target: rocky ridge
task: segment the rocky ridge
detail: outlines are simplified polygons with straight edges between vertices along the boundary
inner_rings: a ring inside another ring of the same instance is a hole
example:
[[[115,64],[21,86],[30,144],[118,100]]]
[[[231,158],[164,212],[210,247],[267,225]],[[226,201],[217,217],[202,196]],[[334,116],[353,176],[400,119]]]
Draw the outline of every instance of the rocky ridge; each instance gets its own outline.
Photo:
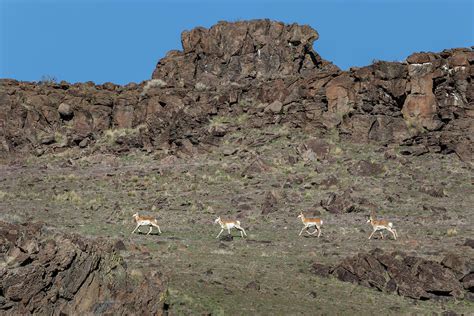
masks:
[[[172,51],[159,61],[150,81],[122,86],[109,83],[98,85],[91,83],[33,83],[2,79],[0,97],[0,139],[2,156],[8,156],[13,153],[30,152],[41,154],[76,146],[93,151],[108,150],[101,140],[108,138],[117,152],[137,148],[178,151],[192,154],[231,131],[241,128],[277,124],[304,129],[311,135],[320,136],[335,130],[345,139],[360,142],[371,142],[383,145],[401,145],[403,155],[419,155],[429,152],[446,154],[455,153],[464,161],[472,161],[472,146],[474,99],[473,77],[474,51],[470,48],[451,49],[438,53],[416,53],[409,56],[405,62],[376,62],[370,66],[342,71],[319,56],[311,47],[319,34],[309,26],[289,25],[268,20],[254,20],[234,23],[220,22],[209,29],[201,28],[183,32],[182,39],[183,51]],[[234,123],[241,115],[246,117],[245,122]]]

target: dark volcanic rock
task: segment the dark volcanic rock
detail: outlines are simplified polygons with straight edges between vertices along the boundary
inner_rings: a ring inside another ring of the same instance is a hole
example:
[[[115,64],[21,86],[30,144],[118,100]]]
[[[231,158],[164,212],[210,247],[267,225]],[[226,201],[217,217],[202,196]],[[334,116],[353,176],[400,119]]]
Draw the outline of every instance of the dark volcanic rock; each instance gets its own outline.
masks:
[[[399,295],[417,299],[428,299],[442,296],[447,297],[463,298],[466,294],[465,290],[472,291],[472,268],[467,265],[470,259],[449,254],[441,263],[407,255],[399,252],[386,253],[378,248],[368,253],[362,253],[352,257],[344,259],[340,264],[332,267],[316,263],[312,267],[312,272],[320,276],[334,276],[342,281],[354,283],[368,287],[372,287],[384,292],[394,292]]]
[[[233,237],[231,234],[221,234],[221,236],[219,238],[220,241],[224,241],[229,242],[233,241],[234,238]]]
[[[208,29],[200,27],[184,32],[181,37],[183,50],[170,52],[158,62],[152,80],[143,83],[120,86],[109,83],[101,85],[86,83],[37,84],[6,79],[0,80],[0,156],[6,156],[19,152],[46,153],[74,146],[89,147],[112,129],[119,129],[124,136],[108,144],[119,153],[134,148],[148,150],[159,148],[171,153],[179,151],[191,155],[199,152],[201,146],[219,141],[221,137],[235,130],[272,124],[286,124],[291,127],[306,129],[312,138],[306,146],[307,159],[324,159],[331,155],[329,148],[315,137],[336,132],[345,140],[360,142],[371,142],[382,145],[395,144],[403,145],[402,155],[422,155],[428,153],[455,154],[464,161],[471,162],[473,149],[472,126],[474,99],[474,51],[470,48],[451,49],[438,53],[417,53],[408,57],[406,62],[377,62],[370,66],[342,71],[319,56],[313,49],[313,42],[318,39],[318,33],[312,27],[264,20],[234,22],[220,22]],[[212,124],[215,116],[229,118],[228,122]],[[245,113],[249,119],[237,124],[235,118]],[[44,141],[44,135],[55,135],[55,141]]]
[[[305,148],[315,154],[316,157],[321,160],[326,159],[329,155],[331,147],[325,140],[317,139],[310,139],[304,143]]]
[[[384,166],[380,164],[374,162],[370,162],[365,160],[363,160],[354,164],[349,170],[350,173],[354,175],[367,176],[374,176],[382,174],[384,171]]]
[[[464,244],[464,245],[469,247],[473,249],[474,249],[474,239],[467,239]]]
[[[248,283],[245,287],[245,289],[249,289],[259,291],[261,288],[260,284],[258,280],[254,281],[252,281]]]
[[[275,211],[278,209],[278,200],[277,193],[273,191],[267,191],[265,195],[263,203],[261,207],[261,213],[262,215],[266,215]]]
[[[329,197],[325,201],[321,201],[320,204],[325,210],[331,213],[336,214],[358,212],[363,212],[367,213],[371,211],[375,211],[377,207],[372,203],[365,198],[359,197],[355,197],[351,189],[346,189],[342,194],[330,193]]]
[[[320,68],[329,64],[320,57],[313,49],[313,43],[319,36],[315,30],[308,26],[303,26],[295,24],[288,25],[280,22],[275,22],[268,20],[255,20],[231,23],[227,22],[220,22],[208,29],[200,27],[182,33],[181,38],[183,51],[172,51],[158,63],[152,78],[161,79],[176,86],[195,87],[196,81],[208,87],[251,79],[267,79],[299,74],[309,70]]]
[[[164,289],[160,279],[160,273],[156,271],[149,271],[150,277],[139,283],[130,276],[122,259],[114,250],[123,247],[99,240],[91,240],[72,235],[65,235],[50,231],[41,224],[15,225],[0,221],[0,249],[2,266],[0,284],[0,310],[9,314],[46,314],[50,315],[71,314],[91,314],[96,312],[112,314],[135,313],[161,313],[162,303],[156,298]]]
[[[445,197],[446,195],[443,187],[439,186],[423,186],[420,188],[420,192],[430,195],[430,196],[439,198],[441,197]]]

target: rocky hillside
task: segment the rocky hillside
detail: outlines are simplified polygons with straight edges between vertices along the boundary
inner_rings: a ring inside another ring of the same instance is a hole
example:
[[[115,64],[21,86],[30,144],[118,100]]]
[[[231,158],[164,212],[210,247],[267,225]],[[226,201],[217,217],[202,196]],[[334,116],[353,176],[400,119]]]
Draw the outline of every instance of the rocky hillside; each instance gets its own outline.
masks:
[[[42,224],[33,224],[17,225],[1,221],[0,229],[0,314],[6,313],[12,315],[40,314],[45,315],[78,314],[123,314],[136,313],[159,314],[163,307],[163,302],[160,298],[164,288],[161,282],[159,273],[150,273],[148,278],[140,282],[131,274],[118,253],[124,247],[123,243],[113,244],[109,241],[88,239],[74,235],[68,235],[49,229]]]
[[[342,71],[312,50],[319,33],[309,27],[262,20],[230,23],[222,22],[208,29],[198,28],[182,33],[183,51],[172,51],[159,61],[150,81],[122,86],[111,84],[0,81],[0,314],[256,314],[431,314],[468,314],[474,307],[474,279],[472,162],[474,99],[474,51],[467,47],[435,53],[415,53],[402,62],[376,62],[370,66]],[[369,241],[372,228],[365,219],[369,213],[392,222],[400,237],[395,240],[377,234]],[[132,213],[157,217],[162,233],[133,233]],[[220,228],[212,222],[218,217],[240,220],[248,235],[243,239],[235,231],[216,238]],[[299,232],[303,228],[299,213],[324,219],[321,237]]]
[[[455,153],[465,161],[471,161],[473,148],[474,87],[474,51],[470,48],[451,49],[436,53],[414,53],[403,62],[376,62],[370,66],[342,71],[313,51],[313,42],[318,39],[318,33],[309,26],[289,25],[264,19],[232,23],[220,22],[209,29],[198,28],[182,33],[183,51],[172,51],[159,61],[150,81],[122,86],[109,83],[96,85],[91,82],[77,84],[21,82],[5,79],[0,80],[0,153],[4,156],[31,151],[39,155],[78,146],[93,152],[110,150],[125,151],[133,147],[193,153],[217,141],[230,130],[247,127],[237,119],[244,114],[247,118],[245,124],[254,127],[270,124],[286,124],[290,127],[302,129],[316,136],[336,130],[347,139],[359,142],[371,142],[382,145],[402,145],[404,154],[420,155],[429,152],[445,154]]]

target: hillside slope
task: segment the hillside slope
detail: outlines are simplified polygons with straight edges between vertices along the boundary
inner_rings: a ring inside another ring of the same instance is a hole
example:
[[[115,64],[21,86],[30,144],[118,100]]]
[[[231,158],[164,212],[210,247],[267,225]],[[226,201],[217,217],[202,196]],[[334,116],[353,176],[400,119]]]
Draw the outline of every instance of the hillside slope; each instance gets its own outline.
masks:
[[[472,147],[474,104],[474,51],[469,48],[451,49],[436,53],[415,53],[402,62],[376,62],[370,66],[342,71],[312,50],[319,33],[309,27],[263,20],[230,23],[223,21],[208,29],[198,28],[182,33],[183,51],[173,51],[159,61],[149,81],[129,85],[53,82],[34,83],[0,79],[0,213],[2,236],[0,266],[0,312],[63,312],[132,313],[140,311],[168,314],[386,314],[470,314],[474,308],[474,247]],[[131,233],[135,226],[131,215],[137,212],[157,217],[163,234]],[[370,213],[392,222],[400,237],[396,241],[387,233],[367,240],[372,230],[366,219]],[[216,238],[220,228],[213,223],[217,216],[239,220],[249,236],[244,239],[236,232]],[[323,218],[322,237],[298,233],[303,228],[299,213]],[[42,253],[53,263],[63,257],[74,264],[58,264],[62,270],[41,267]],[[88,282],[69,282],[88,261],[94,262],[92,269],[82,275]],[[31,286],[45,270],[45,277],[39,288]]]

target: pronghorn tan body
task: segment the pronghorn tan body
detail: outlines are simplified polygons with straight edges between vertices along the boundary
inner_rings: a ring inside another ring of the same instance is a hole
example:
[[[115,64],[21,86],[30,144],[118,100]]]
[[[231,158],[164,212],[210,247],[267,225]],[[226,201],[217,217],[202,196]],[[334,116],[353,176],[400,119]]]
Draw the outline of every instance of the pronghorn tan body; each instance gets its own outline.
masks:
[[[219,237],[224,230],[225,229],[227,229],[229,234],[231,229],[234,228],[238,229],[240,231],[242,238],[247,235],[244,229],[244,228],[241,227],[240,222],[241,221],[235,220],[222,220],[219,216],[214,222],[219,224],[221,226],[221,230],[219,234],[218,234],[216,238],[220,238]]]
[[[301,230],[299,234],[300,237],[301,235],[306,228],[307,233],[311,235],[315,234],[317,230],[318,232],[318,236],[316,237],[320,237],[321,233],[321,227],[323,223],[323,220],[319,218],[306,218],[302,212],[301,212],[299,216],[297,217],[301,219],[304,226]],[[315,232],[311,233],[307,230],[311,227],[315,227]]]
[[[372,239],[371,238],[375,232],[380,231],[380,234],[383,240],[383,235],[382,230],[386,230],[392,233],[393,236],[395,240],[396,240],[398,236],[396,231],[393,227],[393,223],[385,220],[376,220],[371,214],[366,222],[372,224],[373,231],[369,237],[368,239]]]
[[[150,228],[147,234],[148,236],[151,232],[153,227],[157,228],[161,235],[161,231],[157,221],[154,217],[148,216],[141,216],[137,213],[136,212],[133,216],[137,224],[136,228],[132,231],[132,235],[140,226],[149,226]]]

